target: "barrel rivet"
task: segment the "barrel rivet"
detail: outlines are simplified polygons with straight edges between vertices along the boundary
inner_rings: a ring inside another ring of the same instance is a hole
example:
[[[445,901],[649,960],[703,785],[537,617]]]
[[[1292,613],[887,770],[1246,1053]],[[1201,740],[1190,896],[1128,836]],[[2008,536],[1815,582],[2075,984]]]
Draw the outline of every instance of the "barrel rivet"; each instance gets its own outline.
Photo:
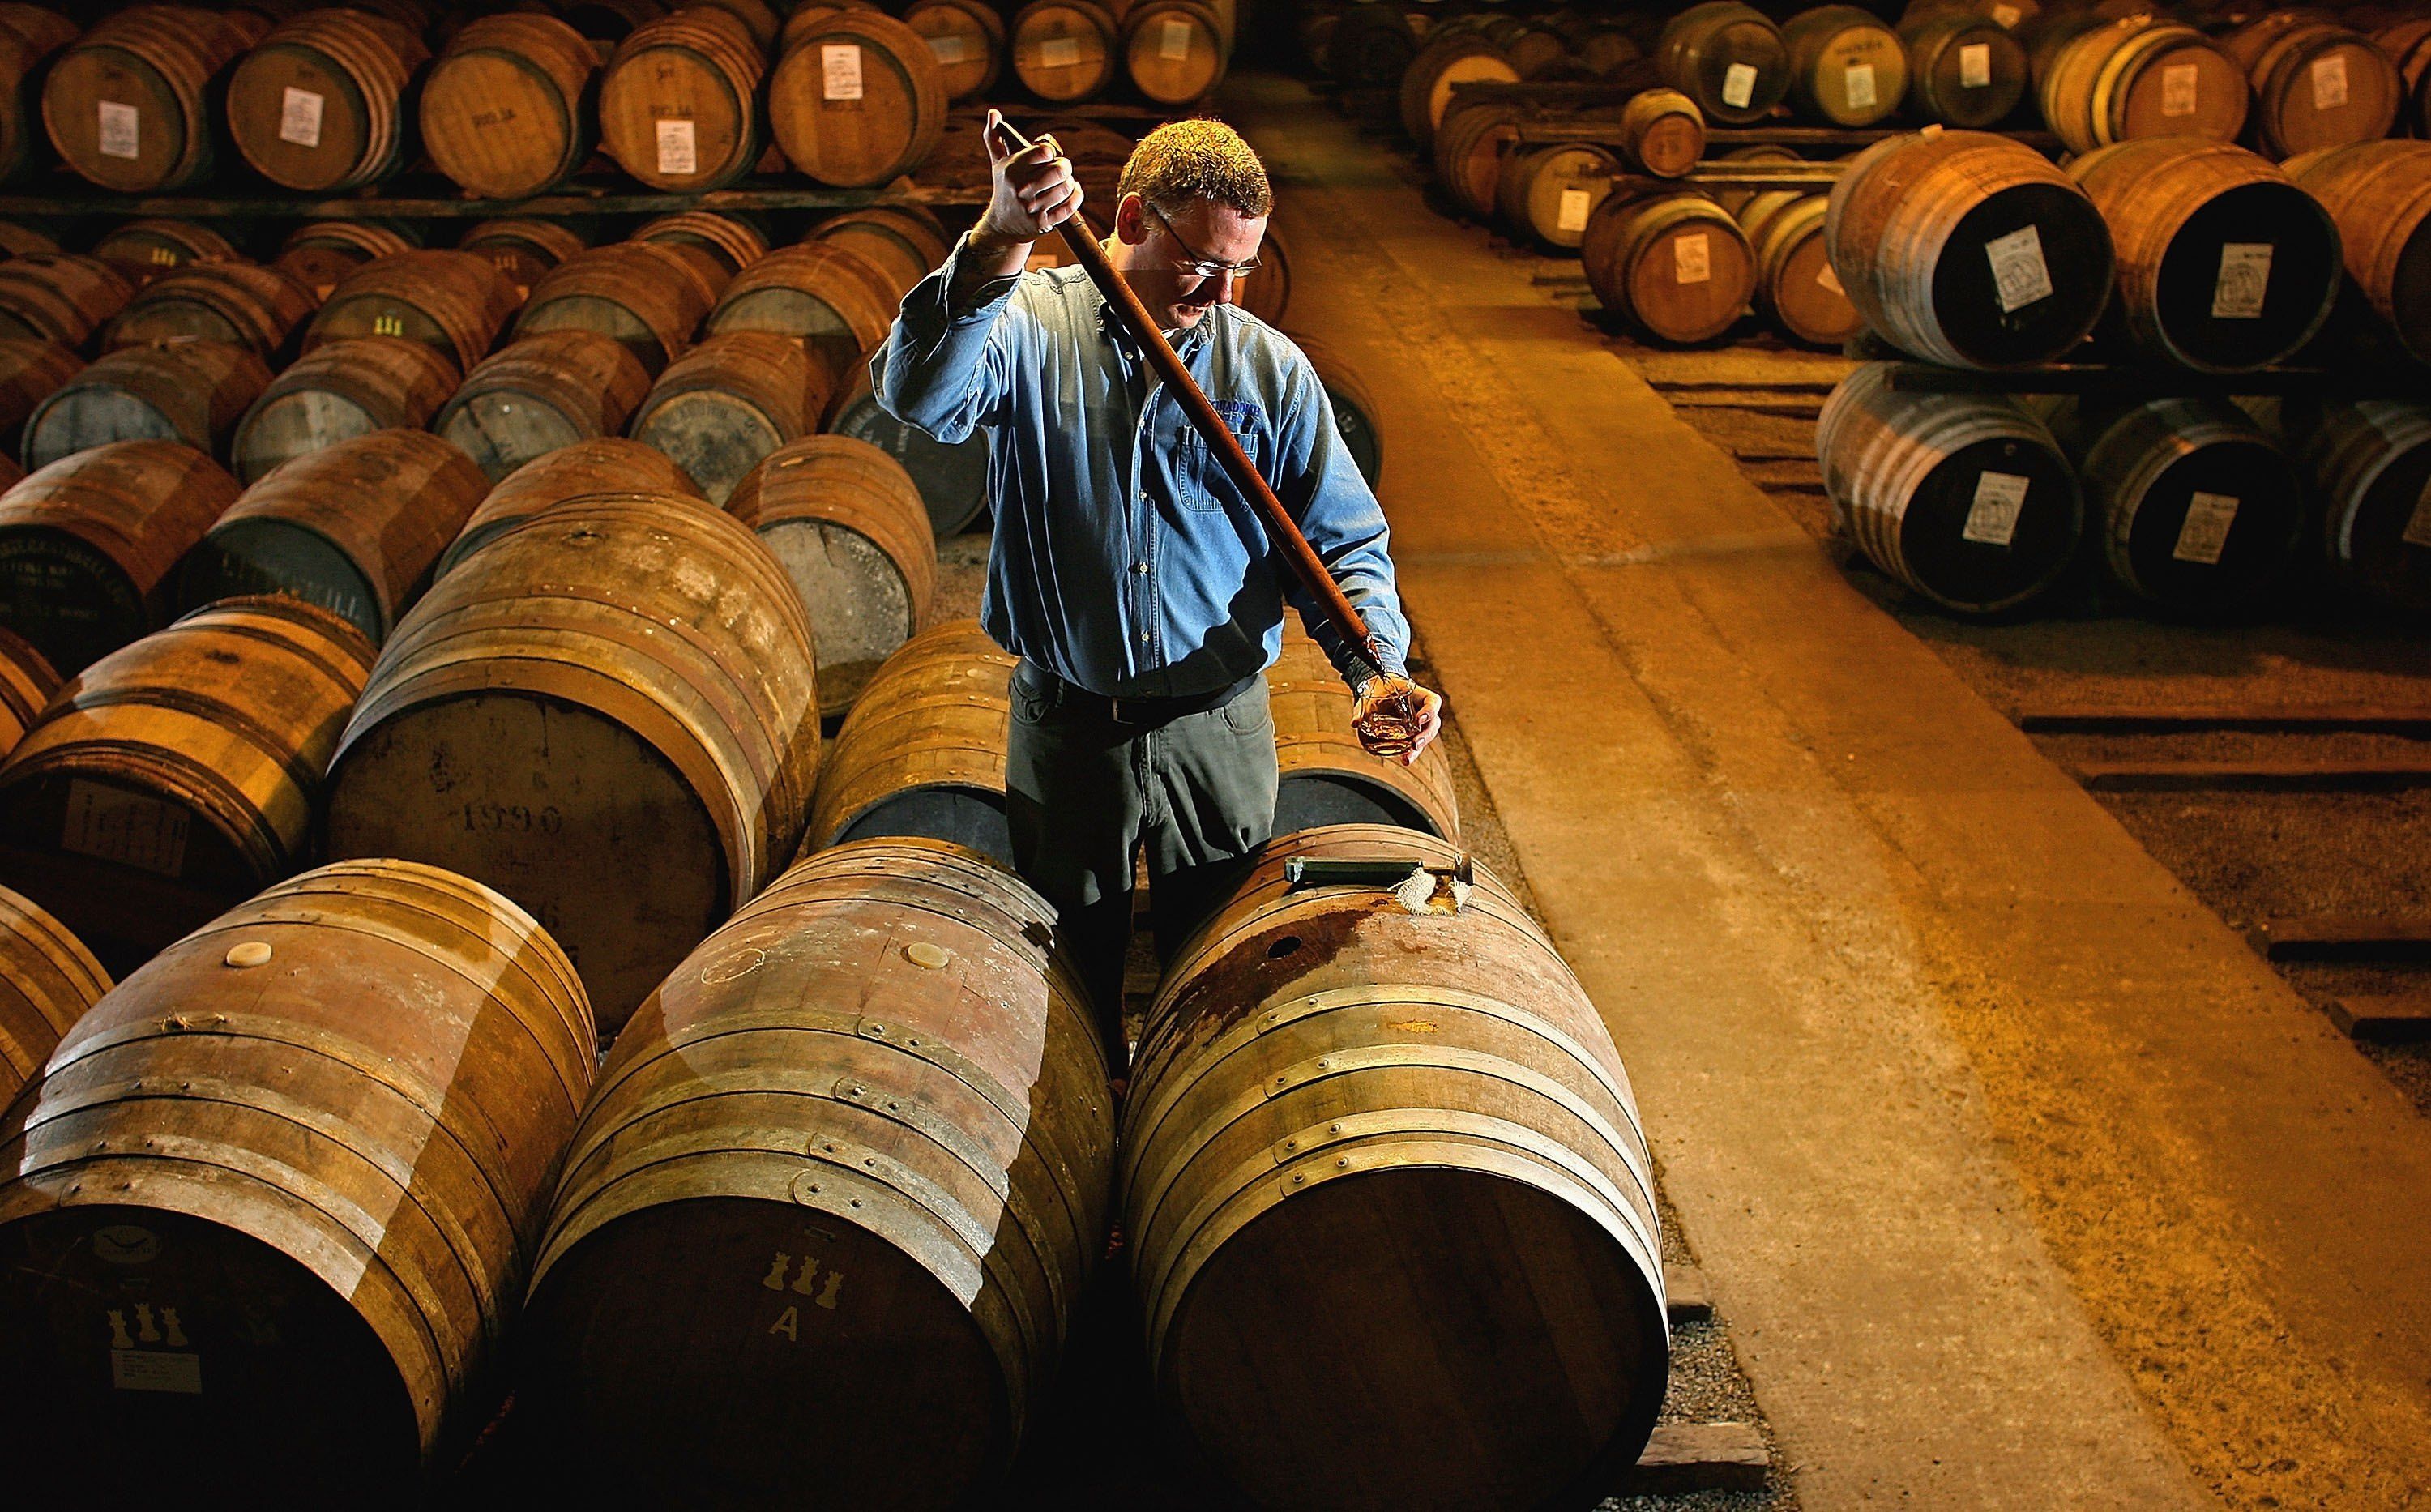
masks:
[[[1316,1064],[1318,1069],[1326,1069],[1330,1068],[1330,1060],[1324,1059],[1319,1059]]]
[[[927,969],[939,969],[947,965],[951,957],[947,950],[931,942],[920,940],[906,948],[905,956],[914,964]]]
[[[1297,1150],[1299,1146],[1299,1142],[1295,1139],[1285,1140],[1283,1148],[1288,1151]]]
[[[1337,1168],[1346,1169],[1350,1167],[1350,1159],[1346,1156],[1337,1159],[1336,1165]]]
[[[850,1205],[855,1208],[859,1208],[863,1205],[861,1200],[856,1199],[850,1201]]]
[[[1337,1134],[1343,1132],[1343,1125],[1337,1122],[1329,1126],[1329,1133]]]
[[[1305,1179],[1304,1173],[1297,1173],[1293,1175],[1292,1180],[1295,1184],[1299,1184],[1304,1183]]]

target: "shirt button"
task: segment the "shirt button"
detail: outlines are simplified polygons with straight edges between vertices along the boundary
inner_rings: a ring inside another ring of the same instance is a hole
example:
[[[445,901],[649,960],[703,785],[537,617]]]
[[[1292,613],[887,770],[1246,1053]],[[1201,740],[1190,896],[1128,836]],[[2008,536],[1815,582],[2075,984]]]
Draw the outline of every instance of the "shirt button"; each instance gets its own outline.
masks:
[[[1149,634],[1146,631],[1142,631],[1139,635],[1138,639],[1141,644],[1146,645],[1149,640]]]
[[[1144,562],[1135,563],[1134,569],[1137,573],[1144,574],[1148,573],[1149,569],[1148,564]]]

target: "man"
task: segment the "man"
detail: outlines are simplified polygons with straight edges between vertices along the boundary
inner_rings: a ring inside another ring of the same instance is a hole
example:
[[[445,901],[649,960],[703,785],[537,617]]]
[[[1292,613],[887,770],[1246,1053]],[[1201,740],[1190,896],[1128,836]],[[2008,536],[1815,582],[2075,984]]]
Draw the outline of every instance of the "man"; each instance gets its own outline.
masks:
[[[1271,836],[1278,765],[1263,670],[1279,651],[1283,600],[1290,596],[1358,697],[1358,728],[1370,748],[1413,763],[1439,728],[1440,698],[1407,680],[1408,628],[1396,593],[1383,512],[1348,454],[1314,369],[1288,340],[1232,304],[1236,278],[1254,267],[1273,198],[1263,165],[1237,133],[1215,121],[1178,122],[1143,139],[1124,170],[1108,253],[1368,625],[1383,652],[1380,663],[1328,624],[1268,537],[1254,505],[1235,488],[1080,267],[1024,273],[1032,244],[1079,213],[1083,193],[1050,140],[1011,154],[991,110],[985,129],[994,179],[991,202],[946,264],[909,294],[872,372],[876,395],[890,412],[949,444],[988,428],[996,522],[982,616],[988,633],[1017,657],[1007,778],[1015,868],[1059,910],[1062,936],[1094,1000],[1117,1070],[1125,1059],[1118,1024],[1136,851],[1146,847],[1160,952],[1165,957],[1240,878],[1246,855]],[[1396,708],[1413,713],[1401,740],[1379,733]]]

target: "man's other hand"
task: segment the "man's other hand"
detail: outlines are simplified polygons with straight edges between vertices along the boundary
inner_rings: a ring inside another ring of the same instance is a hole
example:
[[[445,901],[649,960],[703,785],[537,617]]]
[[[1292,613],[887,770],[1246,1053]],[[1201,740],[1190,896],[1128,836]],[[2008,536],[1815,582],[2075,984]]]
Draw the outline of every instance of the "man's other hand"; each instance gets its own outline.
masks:
[[[978,234],[1002,244],[1028,244],[1036,242],[1079,213],[1083,195],[1069,160],[1050,138],[1043,138],[1019,153],[1008,153],[997,128],[1002,118],[1000,111],[989,109],[982,132],[991,163],[992,197],[977,227]]]
[[[1439,732],[1443,701],[1439,695],[1403,677],[1387,674],[1369,679],[1357,695],[1352,716],[1353,732],[1369,752],[1411,766]]]

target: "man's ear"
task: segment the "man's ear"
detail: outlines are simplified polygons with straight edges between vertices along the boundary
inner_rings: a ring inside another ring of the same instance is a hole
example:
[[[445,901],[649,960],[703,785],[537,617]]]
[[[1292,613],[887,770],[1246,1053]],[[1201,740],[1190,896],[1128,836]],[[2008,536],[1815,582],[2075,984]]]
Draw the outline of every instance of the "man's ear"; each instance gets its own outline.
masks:
[[[1125,245],[1138,245],[1146,240],[1145,200],[1141,194],[1133,193],[1123,195],[1115,212],[1115,228],[1117,240]]]

